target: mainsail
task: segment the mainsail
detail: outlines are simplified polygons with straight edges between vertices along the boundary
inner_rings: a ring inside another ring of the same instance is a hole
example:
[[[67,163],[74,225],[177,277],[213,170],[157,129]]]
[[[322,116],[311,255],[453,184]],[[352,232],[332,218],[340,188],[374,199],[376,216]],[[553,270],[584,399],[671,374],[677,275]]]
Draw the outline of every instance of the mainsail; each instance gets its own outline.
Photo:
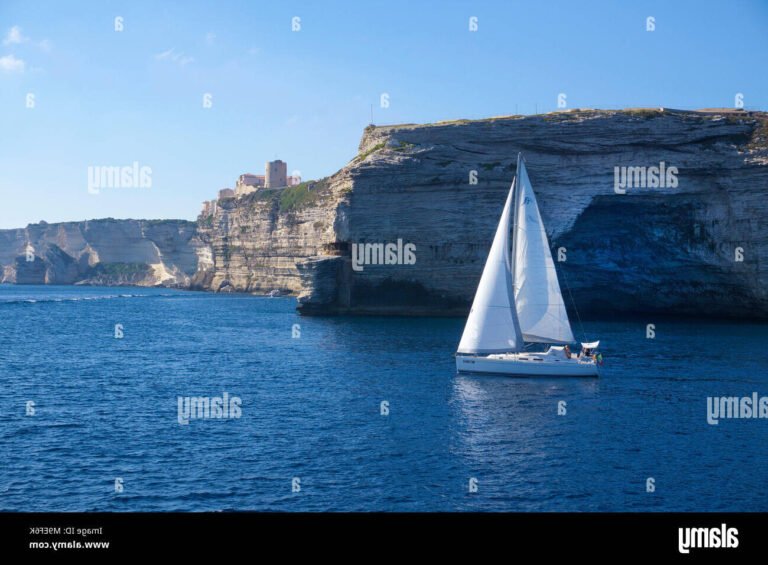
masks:
[[[483,354],[516,351],[522,350],[523,341],[512,294],[512,283],[510,259],[510,226],[515,188],[514,181],[509,192],[472,306],[458,349],[459,354]]]
[[[524,341],[529,342],[558,343],[573,343],[574,339],[561,292],[547,237],[533,190],[522,157],[518,155],[518,162],[516,180],[517,187],[514,224],[513,247],[514,301]]]

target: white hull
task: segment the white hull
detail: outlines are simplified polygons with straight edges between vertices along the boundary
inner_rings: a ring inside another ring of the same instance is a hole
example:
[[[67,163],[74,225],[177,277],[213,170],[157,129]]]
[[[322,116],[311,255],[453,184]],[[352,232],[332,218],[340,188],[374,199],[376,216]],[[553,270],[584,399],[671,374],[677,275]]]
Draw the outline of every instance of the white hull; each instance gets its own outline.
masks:
[[[566,358],[558,359],[544,353],[513,353],[500,355],[480,356],[456,354],[456,365],[458,373],[498,374],[503,375],[529,377],[541,376],[564,377],[598,377],[598,367],[594,360],[588,359]]]

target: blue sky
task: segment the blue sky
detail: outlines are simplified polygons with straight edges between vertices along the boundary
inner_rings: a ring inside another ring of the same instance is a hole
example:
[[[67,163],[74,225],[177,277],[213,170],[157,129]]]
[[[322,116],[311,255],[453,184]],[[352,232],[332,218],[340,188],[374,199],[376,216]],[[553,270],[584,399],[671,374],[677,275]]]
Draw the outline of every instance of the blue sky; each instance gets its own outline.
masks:
[[[339,169],[355,155],[362,130],[369,123],[372,103],[375,124],[432,121],[556,110],[558,93],[566,93],[567,107],[733,107],[736,94],[742,92],[746,108],[768,110],[768,1],[561,2],[365,1],[74,2],[1,0],[0,7],[0,228],[19,227],[41,220],[50,222],[100,218],[195,218],[202,203],[243,172],[262,173],[265,159],[281,158],[306,179],[322,177]],[[87,190],[88,166],[128,166],[135,162],[152,168],[152,188],[107,188],[94,195]],[[380,94],[389,94],[390,107],[380,108]],[[648,16],[655,19],[655,31],[645,31]],[[471,16],[477,17],[478,31],[468,31]],[[294,16],[300,17],[300,32],[290,29]],[[122,16],[124,29],[116,33],[114,20]],[[202,107],[205,93],[211,94],[212,107]],[[34,95],[34,108],[27,108],[27,94]]]

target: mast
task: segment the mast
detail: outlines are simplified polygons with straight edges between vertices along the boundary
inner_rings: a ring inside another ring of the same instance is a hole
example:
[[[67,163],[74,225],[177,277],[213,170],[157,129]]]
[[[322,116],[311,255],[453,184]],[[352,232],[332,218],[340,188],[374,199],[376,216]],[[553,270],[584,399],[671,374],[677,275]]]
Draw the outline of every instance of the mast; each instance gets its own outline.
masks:
[[[518,225],[519,195],[522,194],[521,185],[518,181],[519,174],[521,169],[522,153],[519,151],[517,161],[515,178],[513,181],[513,209],[511,225],[512,234],[511,238],[512,242],[511,248],[508,252],[509,261],[510,293],[510,302],[512,310],[512,317],[516,335],[521,337],[520,344],[517,346],[516,351],[522,350],[524,345],[515,299],[516,263],[516,257]]]

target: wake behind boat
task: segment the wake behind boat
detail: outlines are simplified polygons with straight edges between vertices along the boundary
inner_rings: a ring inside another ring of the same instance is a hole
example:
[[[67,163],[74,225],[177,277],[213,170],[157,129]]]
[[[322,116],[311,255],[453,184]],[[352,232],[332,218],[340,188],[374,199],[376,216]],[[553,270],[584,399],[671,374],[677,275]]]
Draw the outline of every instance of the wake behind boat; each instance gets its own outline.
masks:
[[[602,357],[596,350],[600,341],[583,343],[579,355],[572,354],[568,345],[575,342],[561,292],[547,237],[522,155],[518,155],[517,173],[509,192],[456,355],[456,364],[458,372],[491,373],[520,376],[597,376]],[[526,344],[550,344],[546,350],[536,352],[525,350]]]

